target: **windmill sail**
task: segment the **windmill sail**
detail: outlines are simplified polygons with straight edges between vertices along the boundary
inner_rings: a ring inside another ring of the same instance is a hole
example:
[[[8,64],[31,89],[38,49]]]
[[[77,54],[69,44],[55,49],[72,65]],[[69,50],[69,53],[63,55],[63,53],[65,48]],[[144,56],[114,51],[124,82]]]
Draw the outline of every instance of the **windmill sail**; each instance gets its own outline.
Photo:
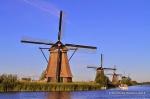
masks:
[[[62,21],[63,13],[64,12],[60,11],[60,15],[59,26],[58,39],[58,41],[60,41],[62,32]]]

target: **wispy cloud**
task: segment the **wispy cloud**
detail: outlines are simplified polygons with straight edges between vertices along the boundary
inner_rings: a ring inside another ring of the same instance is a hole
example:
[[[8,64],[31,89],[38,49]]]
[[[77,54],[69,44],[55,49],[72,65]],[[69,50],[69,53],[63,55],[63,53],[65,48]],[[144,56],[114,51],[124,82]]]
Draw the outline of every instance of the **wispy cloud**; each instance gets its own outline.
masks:
[[[55,16],[59,17],[59,12],[60,10],[53,4],[52,3],[40,0],[23,0],[25,3],[30,4],[30,5],[35,7],[38,8],[43,11],[51,14]]]
[[[57,6],[56,8],[56,5],[52,4],[54,3],[43,1],[45,0],[23,0],[25,3],[37,8],[40,9],[40,10],[55,16],[59,18],[60,10]],[[62,36],[65,37],[64,30],[65,32],[65,26],[66,24],[70,24],[71,23],[68,19],[67,21],[67,16],[65,12],[63,10],[63,15],[62,30]]]

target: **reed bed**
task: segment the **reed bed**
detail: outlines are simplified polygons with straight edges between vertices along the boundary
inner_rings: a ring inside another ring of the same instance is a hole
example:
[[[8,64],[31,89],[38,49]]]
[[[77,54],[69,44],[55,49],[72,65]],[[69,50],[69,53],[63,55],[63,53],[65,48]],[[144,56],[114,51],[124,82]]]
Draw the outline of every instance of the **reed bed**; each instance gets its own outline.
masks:
[[[85,82],[71,83],[54,83],[38,82],[17,82],[17,84],[14,84],[16,85],[10,88],[4,88],[7,86],[5,86],[2,84],[0,84],[0,92],[19,92],[26,91],[30,92],[37,91],[81,91],[96,90],[100,90],[101,88],[102,87],[98,84],[89,82]]]

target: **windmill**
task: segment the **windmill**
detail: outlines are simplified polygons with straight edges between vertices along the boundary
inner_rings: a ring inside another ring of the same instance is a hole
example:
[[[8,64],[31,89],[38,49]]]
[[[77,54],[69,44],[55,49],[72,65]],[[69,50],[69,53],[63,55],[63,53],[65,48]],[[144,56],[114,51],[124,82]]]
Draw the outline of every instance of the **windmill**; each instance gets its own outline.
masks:
[[[47,82],[72,82],[72,75],[70,67],[68,58],[67,53],[69,49],[74,49],[74,51],[75,49],[74,54],[78,48],[92,49],[93,50],[97,49],[97,47],[83,45],[71,44],[67,44],[69,43],[64,44],[61,42],[62,30],[63,13],[63,11],[60,11],[59,28],[57,42],[55,43],[38,41],[34,40],[29,40],[25,39],[20,41],[23,43],[31,43],[36,44],[51,45],[51,47],[49,48],[39,48],[42,49],[49,49],[50,53],[50,55],[48,61],[47,60],[48,64],[46,70],[46,76]]]
[[[117,85],[119,82],[119,77],[122,77],[122,74],[120,74],[116,73],[116,69],[115,71],[114,69],[113,74],[105,74],[107,75],[111,75],[112,77],[112,84]],[[115,67],[114,66],[114,68],[115,68]]]
[[[96,70],[96,76],[95,80],[100,77],[103,76],[105,76],[104,71],[107,70],[116,70],[116,68],[104,68],[103,65],[103,54],[101,54],[101,62],[100,67],[94,66],[87,66],[87,68],[92,68]]]

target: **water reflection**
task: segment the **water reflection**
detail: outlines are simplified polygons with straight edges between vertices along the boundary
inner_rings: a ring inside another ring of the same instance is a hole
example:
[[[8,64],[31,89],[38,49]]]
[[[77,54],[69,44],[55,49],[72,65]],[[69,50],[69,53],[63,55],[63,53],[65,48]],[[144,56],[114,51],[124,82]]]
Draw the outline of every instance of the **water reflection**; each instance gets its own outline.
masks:
[[[150,86],[130,86],[128,90],[112,89],[105,90],[89,91],[83,91],[67,92],[20,92],[12,93],[14,92],[6,93],[0,93],[0,99],[150,99]]]
[[[71,99],[71,97],[70,92],[50,92],[48,93],[47,94],[47,98],[45,99]]]

